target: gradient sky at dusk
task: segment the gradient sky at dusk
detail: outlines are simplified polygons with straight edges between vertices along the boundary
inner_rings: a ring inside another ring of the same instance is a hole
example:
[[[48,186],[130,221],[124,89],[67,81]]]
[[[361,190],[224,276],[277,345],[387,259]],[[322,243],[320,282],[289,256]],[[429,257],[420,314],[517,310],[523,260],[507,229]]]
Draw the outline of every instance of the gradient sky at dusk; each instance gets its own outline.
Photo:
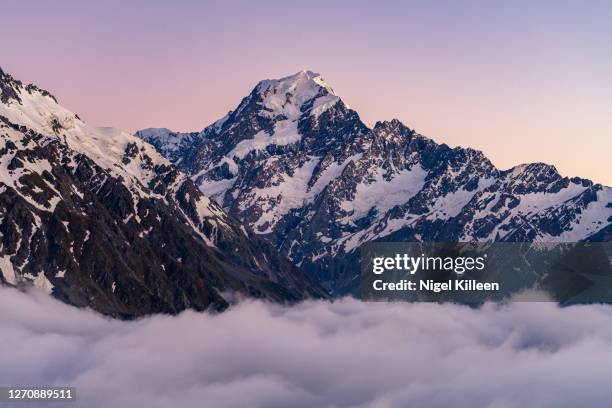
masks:
[[[302,2],[107,1],[103,2],[17,1],[3,3],[0,30],[0,66],[24,82],[34,82],[55,94],[61,103],[94,124],[134,130],[147,127],[166,127],[177,130],[199,130],[235,107],[260,79],[281,77],[306,68],[321,73],[342,99],[370,122],[397,117],[407,125],[439,142],[481,149],[502,169],[524,162],[543,161],[555,165],[563,175],[587,177],[612,186],[612,1],[441,1],[403,2],[315,1]]]

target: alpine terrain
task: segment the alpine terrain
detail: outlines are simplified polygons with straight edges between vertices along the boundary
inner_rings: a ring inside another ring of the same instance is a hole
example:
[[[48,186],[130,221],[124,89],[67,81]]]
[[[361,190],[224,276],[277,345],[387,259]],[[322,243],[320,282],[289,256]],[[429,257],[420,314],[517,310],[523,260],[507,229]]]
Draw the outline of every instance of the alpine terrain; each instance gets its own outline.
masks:
[[[200,132],[179,133],[164,129],[147,129],[137,132],[137,136],[150,143],[180,169],[189,174],[203,193],[213,198],[224,210],[267,240],[335,294],[354,293],[359,286],[358,249],[366,241],[544,241],[549,242],[612,241],[612,189],[585,179],[562,177],[553,166],[542,163],[523,164],[507,170],[497,169],[480,151],[437,143],[409,128],[397,120],[378,122],[371,128],[338,97],[320,75],[307,70],[281,79],[261,81],[235,109]]]
[[[222,310],[235,296],[253,296],[282,302],[326,296],[326,292],[306,276],[267,242],[238,223],[217,204],[206,197],[189,178],[142,140],[116,129],[90,127],[76,115],[59,105],[51,94],[33,85],[25,85],[0,70],[0,283],[20,287],[32,284],[71,304],[89,307],[115,317],[130,318],[151,313],[176,313],[186,308]]]

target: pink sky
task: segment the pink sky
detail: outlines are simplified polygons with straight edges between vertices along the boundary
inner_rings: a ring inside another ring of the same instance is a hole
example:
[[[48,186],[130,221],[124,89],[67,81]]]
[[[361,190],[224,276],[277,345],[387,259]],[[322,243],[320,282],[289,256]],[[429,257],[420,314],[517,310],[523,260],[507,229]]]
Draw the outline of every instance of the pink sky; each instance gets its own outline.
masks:
[[[234,108],[259,80],[284,76],[306,68],[321,73],[342,99],[370,122],[394,118],[439,142],[481,149],[501,169],[521,163],[539,161],[554,164],[563,175],[586,177],[612,186],[612,55],[609,45],[612,35],[612,2],[515,2],[382,2],[308,2],[300,5],[283,2],[184,2],[172,4],[144,2],[87,4],[76,2],[13,2],[3,6],[4,21],[0,27],[2,68],[25,82],[34,82],[54,93],[63,104],[93,124],[120,127],[132,131],[147,127],[166,127],[176,130],[199,130]]]

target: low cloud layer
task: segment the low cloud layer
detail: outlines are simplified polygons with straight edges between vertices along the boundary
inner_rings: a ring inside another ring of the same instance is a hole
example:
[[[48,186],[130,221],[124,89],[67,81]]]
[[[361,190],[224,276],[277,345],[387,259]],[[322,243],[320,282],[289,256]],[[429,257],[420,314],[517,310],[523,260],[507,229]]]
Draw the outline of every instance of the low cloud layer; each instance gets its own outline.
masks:
[[[0,385],[61,385],[78,387],[78,407],[450,407],[609,407],[612,400],[612,307],[584,306],[561,309],[551,304],[514,304],[502,307],[490,305],[478,310],[452,305],[364,303],[349,299],[332,303],[310,302],[289,308],[248,301],[216,316],[188,311],[176,317],[157,316],[134,322],[112,321],[89,311],[72,308],[38,293],[23,294],[11,289],[0,289]]]

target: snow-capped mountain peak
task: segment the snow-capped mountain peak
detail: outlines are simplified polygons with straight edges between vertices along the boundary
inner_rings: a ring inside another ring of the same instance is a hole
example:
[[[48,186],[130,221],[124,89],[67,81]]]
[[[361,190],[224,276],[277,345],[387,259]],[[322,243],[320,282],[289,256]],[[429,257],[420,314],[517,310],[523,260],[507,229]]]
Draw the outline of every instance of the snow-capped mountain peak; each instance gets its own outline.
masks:
[[[334,93],[332,88],[328,85],[320,75],[311,71],[303,70],[293,75],[278,79],[261,81],[255,88],[256,92],[261,96],[263,111],[261,115],[272,118],[283,117],[290,120],[297,120],[306,109],[305,105],[310,102],[310,114],[314,115],[318,115],[329,107],[336,103],[339,99]]]
[[[308,70],[302,70],[294,74],[277,79],[269,79],[260,81],[255,88],[260,92],[264,92],[269,89],[274,88],[279,91],[290,92],[297,95],[300,95],[307,92],[311,93],[310,97],[311,97],[318,92],[318,88],[325,88],[330,94],[334,94],[333,89],[328,85],[323,77],[318,73]]]

